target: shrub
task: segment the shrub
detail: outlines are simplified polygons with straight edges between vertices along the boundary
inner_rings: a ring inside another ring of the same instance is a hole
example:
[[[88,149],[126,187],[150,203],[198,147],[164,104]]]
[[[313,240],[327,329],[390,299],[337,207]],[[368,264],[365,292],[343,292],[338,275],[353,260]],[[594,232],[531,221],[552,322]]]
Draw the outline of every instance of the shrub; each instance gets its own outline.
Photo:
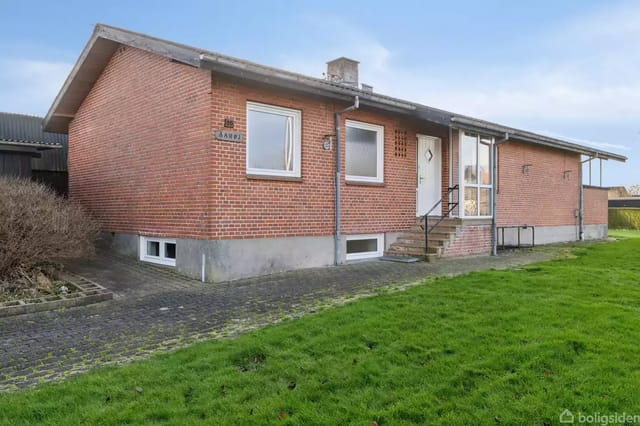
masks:
[[[636,208],[609,208],[608,213],[608,221],[610,229],[629,229],[640,230],[640,209]]]
[[[99,227],[78,204],[57,196],[48,186],[27,180],[9,177],[0,177],[0,284],[39,268],[52,261],[79,258],[94,253],[94,243]]]

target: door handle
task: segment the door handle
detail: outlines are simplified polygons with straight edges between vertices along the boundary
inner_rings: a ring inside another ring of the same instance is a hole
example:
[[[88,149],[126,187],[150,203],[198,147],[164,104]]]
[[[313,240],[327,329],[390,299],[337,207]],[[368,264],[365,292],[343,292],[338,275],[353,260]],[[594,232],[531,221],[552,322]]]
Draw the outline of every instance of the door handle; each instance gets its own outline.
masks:
[[[423,176],[419,176],[419,183],[421,183],[425,178]]]

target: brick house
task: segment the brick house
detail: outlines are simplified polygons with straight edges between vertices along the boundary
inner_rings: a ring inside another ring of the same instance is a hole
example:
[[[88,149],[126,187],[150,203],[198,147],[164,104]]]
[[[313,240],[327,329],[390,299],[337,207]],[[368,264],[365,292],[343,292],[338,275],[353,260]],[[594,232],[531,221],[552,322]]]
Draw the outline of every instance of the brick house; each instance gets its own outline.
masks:
[[[98,25],[45,118],[45,130],[69,134],[69,195],[87,207],[101,222],[110,248],[144,260],[172,266],[182,273],[212,282],[290,269],[328,265],[389,254],[404,255],[459,256],[491,253],[497,244],[514,242],[516,226],[535,231],[535,244],[607,237],[607,191],[582,185],[582,162],[594,159],[625,161],[623,156],[378,94],[370,86],[358,85],[358,62],[343,57],[328,63],[327,79],[314,78],[108,26]]]

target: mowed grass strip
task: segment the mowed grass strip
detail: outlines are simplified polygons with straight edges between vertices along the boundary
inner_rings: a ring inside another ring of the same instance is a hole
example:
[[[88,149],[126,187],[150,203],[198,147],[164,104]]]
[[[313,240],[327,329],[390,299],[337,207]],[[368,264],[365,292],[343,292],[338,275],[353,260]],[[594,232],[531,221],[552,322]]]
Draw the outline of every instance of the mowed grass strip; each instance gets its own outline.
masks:
[[[107,367],[55,384],[0,396],[0,421],[5,424],[109,424],[290,424],[303,425],[328,424],[392,425],[415,424],[487,425],[532,425],[557,424],[564,408],[576,413],[640,413],[640,366],[637,347],[640,336],[640,234],[627,233],[626,238],[616,242],[578,247],[565,259],[504,271],[486,271],[450,279],[438,279],[401,293],[383,295],[250,333],[235,339],[208,342],[123,367]]]

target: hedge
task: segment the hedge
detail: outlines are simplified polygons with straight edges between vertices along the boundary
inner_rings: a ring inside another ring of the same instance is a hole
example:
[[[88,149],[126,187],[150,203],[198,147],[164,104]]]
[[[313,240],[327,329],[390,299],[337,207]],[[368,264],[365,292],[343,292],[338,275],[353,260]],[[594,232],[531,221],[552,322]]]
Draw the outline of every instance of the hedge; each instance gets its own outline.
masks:
[[[610,229],[629,229],[640,230],[640,208],[608,208],[608,224]]]

